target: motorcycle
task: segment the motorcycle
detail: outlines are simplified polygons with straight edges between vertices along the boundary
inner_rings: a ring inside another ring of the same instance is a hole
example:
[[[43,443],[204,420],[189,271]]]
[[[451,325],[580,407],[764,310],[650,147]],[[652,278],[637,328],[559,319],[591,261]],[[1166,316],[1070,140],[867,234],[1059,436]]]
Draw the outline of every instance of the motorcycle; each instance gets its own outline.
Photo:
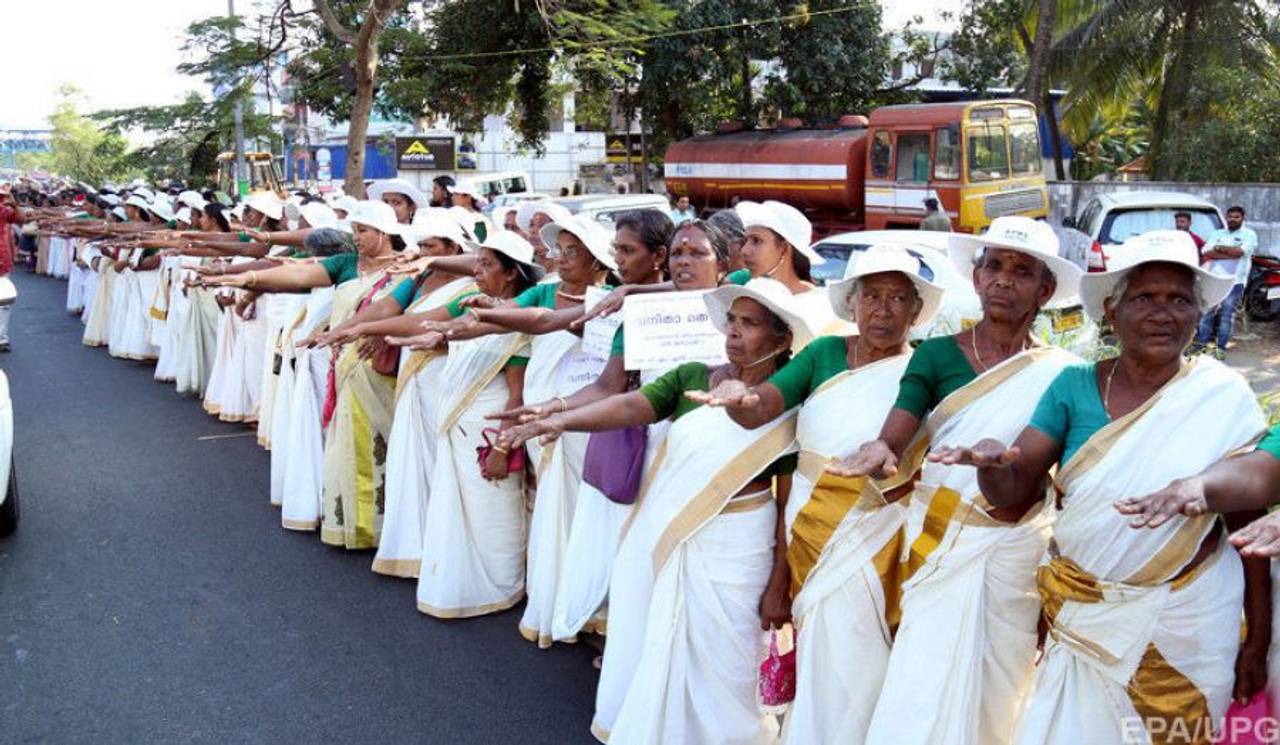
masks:
[[[1245,311],[1250,319],[1259,322],[1268,322],[1280,317],[1280,259],[1268,256],[1254,255],[1249,279],[1245,289],[1244,299]]]

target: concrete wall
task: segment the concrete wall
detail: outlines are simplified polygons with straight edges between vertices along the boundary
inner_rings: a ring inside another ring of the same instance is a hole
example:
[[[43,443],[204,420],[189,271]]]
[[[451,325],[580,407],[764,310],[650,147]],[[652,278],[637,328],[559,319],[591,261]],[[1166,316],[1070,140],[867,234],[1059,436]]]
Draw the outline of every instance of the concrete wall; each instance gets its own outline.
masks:
[[[1050,199],[1050,219],[1056,226],[1067,214],[1076,215],[1090,197],[1098,194],[1128,191],[1175,191],[1195,195],[1217,205],[1224,213],[1229,206],[1240,205],[1246,209],[1246,225],[1256,231],[1259,237],[1259,252],[1280,257],[1280,183],[1194,183],[1172,182],[1051,182],[1049,183]]]

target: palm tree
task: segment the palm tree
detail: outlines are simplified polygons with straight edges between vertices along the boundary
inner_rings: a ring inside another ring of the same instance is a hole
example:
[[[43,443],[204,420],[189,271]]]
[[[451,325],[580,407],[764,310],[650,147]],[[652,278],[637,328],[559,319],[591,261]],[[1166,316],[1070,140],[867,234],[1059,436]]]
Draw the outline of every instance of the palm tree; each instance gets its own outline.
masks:
[[[1263,76],[1277,71],[1275,48],[1269,41],[1268,19],[1256,0],[1059,0],[1057,26],[1061,30],[1050,57],[1050,74],[1067,84],[1065,123],[1079,140],[1099,116],[1106,120],[1119,120],[1135,101],[1144,101],[1154,113],[1148,159],[1154,179],[1170,179],[1175,172],[1175,163],[1165,155],[1171,132],[1179,124],[1194,123],[1194,112],[1187,111],[1187,93],[1196,71],[1206,65],[1245,66]]]

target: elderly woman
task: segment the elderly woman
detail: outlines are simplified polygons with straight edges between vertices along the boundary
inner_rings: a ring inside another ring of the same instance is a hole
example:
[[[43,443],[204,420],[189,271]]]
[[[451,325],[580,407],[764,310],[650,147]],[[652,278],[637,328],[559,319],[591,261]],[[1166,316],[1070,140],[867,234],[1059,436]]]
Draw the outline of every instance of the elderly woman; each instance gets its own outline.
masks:
[[[381,524],[386,438],[390,431],[395,378],[379,373],[351,347],[339,353],[335,351],[323,412],[323,423],[327,428],[324,459],[324,515],[321,536],[323,542],[352,549],[376,547]],[[383,202],[365,201],[351,217],[358,252],[335,255],[316,263],[293,263],[260,271],[250,271],[217,279],[217,284],[269,292],[295,292],[331,285],[336,288],[330,325],[338,325],[387,290],[391,277],[386,271],[395,258],[390,239],[401,231],[393,209]]]
[[[725,380],[736,379],[751,385],[763,383],[786,359],[797,336],[803,343],[812,337],[807,325],[793,309],[791,293],[779,282],[761,278],[742,286],[724,287],[706,295],[707,308],[715,325],[725,332],[728,363],[714,367],[696,362],[683,364],[640,389],[513,428],[502,441],[517,444],[529,438],[555,436],[566,431],[602,431],[674,418],[658,465],[640,495],[616,561],[610,591],[610,625],[592,730],[599,739],[617,743],[765,741],[774,735],[774,722],[760,713],[755,702],[756,665],[764,647],[756,610],[781,547],[775,544],[774,479],[785,491],[792,468],[785,457],[794,450],[794,415],[786,415],[755,431],[736,425],[720,408],[702,406],[686,394],[710,390]]]
[[[221,309],[217,301],[218,289],[199,286],[187,286],[184,280],[187,302],[184,317],[178,328],[175,344],[178,349],[178,358],[175,365],[175,386],[179,393],[193,394],[203,399],[208,387],[214,363]],[[229,218],[223,204],[207,203],[193,216],[201,235],[208,237],[234,236]],[[203,259],[189,260],[185,258],[222,253],[214,249],[193,249],[186,247],[180,250],[188,267],[194,270]]]
[[[958,335],[926,340],[913,353],[899,387],[898,396],[876,440],[863,444],[850,458],[827,467],[836,476],[888,479],[887,488],[919,476],[907,508],[900,624],[866,741],[873,743],[1006,743],[1032,670],[1038,609],[1034,594],[1034,570],[1047,544],[1051,513],[1037,505],[997,510],[986,503],[972,469],[922,462],[925,450],[993,437],[1009,443],[1024,428],[1043,392],[1060,370],[1077,358],[1060,350],[1035,346],[1030,330],[1041,307],[1074,298],[1080,271],[1057,255],[1057,238],[1047,224],[1020,217],[997,218],[984,236],[953,239],[953,261],[970,269],[984,315],[976,325]]]
[[[518,603],[524,594],[527,517],[524,495],[524,459],[498,444],[498,429],[491,429],[485,415],[520,405],[528,342],[522,334],[493,334],[471,340],[450,342],[448,358],[440,378],[450,383],[441,393],[437,411],[435,455],[424,523],[422,555],[417,592],[417,607],[421,612],[439,618],[469,617],[502,611]],[[542,275],[527,241],[506,231],[496,231],[478,246],[475,282],[487,296],[507,301],[530,288]],[[420,342],[429,349],[440,345],[440,334]]]
[[[887,502],[882,493],[865,479],[844,480],[822,475],[825,466],[875,436],[890,408],[910,356],[906,341],[910,328],[930,322],[939,307],[943,290],[920,276],[921,264],[904,247],[873,246],[848,266],[844,280],[829,288],[836,315],[857,325],[858,336],[821,336],[763,384],[750,388],[740,381],[727,381],[709,393],[692,398],[723,407],[743,427],[755,428],[800,405],[796,434],[800,461],[789,497],[780,506],[786,519],[779,522],[779,544],[788,546],[786,561],[778,561],[762,602],[762,615],[776,627],[794,618],[798,631],[796,697],[787,714],[784,740],[796,743],[847,743],[863,741],[879,694],[897,620],[898,564],[906,508],[899,502]]]
[[[1178,516],[1150,530],[1136,531],[1112,507],[1118,496],[1146,493],[1178,476],[1190,476],[1254,439],[1265,424],[1250,388],[1240,375],[1207,358],[1184,364],[1182,357],[1203,311],[1222,301],[1231,282],[1200,268],[1192,239],[1180,231],[1153,231],[1126,241],[1110,271],[1084,277],[1080,293],[1091,318],[1109,320],[1121,341],[1119,358],[1065,368],[1046,390],[1028,426],[1011,446],[995,438],[935,449],[929,459],[950,466],[975,465],[982,494],[996,508],[1019,508],[1041,502],[1050,467],[1060,465],[1056,480],[1061,507],[1046,560],[1036,575],[1050,633],[1016,741],[1023,744],[1117,742],[1133,736],[1135,722],[1154,738],[1174,732],[1214,733],[1230,701],[1240,634],[1241,605],[1247,594],[1239,557],[1227,547],[1214,516]],[[1269,639],[1267,614],[1250,613],[1244,646],[1252,656],[1241,663],[1262,669]],[[1267,592],[1265,564],[1255,568],[1249,592]],[[1256,688],[1237,692],[1247,700],[1262,686]]]

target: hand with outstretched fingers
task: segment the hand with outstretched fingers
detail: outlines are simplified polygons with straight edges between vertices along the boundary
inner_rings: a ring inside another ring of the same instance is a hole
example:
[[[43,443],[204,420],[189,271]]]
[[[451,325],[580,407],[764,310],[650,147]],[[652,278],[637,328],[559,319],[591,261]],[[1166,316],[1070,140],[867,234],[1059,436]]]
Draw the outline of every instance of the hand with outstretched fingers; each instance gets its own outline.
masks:
[[[927,457],[929,461],[945,465],[965,465],[980,468],[1005,468],[1016,462],[1022,452],[1016,447],[1007,447],[997,440],[988,437],[969,447],[940,447],[931,451]]]
[[[1280,556],[1280,512],[1274,512],[1258,519],[1231,534],[1229,541],[1245,558],[1274,558]]]
[[[1176,516],[1199,516],[1209,512],[1203,480],[1197,477],[1175,480],[1162,489],[1144,496],[1117,500],[1114,504],[1116,510],[1122,514],[1131,516],[1130,525],[1135,528],[1157,528]]]
[[[866,476],[879,480],[895,476],[898,470],[898,459],[890,447],[882,440],[877,439],[863,444],[852,454],[842,459],[834,460],[827,466],[826,471],[836,476],[847,478]]]

